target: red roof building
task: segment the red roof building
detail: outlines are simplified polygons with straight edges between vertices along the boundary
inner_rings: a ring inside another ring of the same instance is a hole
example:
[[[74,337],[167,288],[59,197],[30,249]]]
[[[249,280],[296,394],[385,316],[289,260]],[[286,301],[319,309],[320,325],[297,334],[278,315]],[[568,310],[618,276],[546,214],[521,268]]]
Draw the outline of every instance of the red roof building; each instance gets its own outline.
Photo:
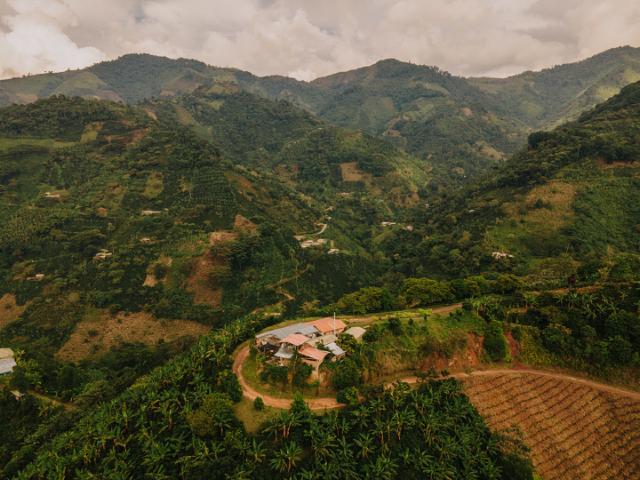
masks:
[[[346,324],[340,320],[330,317],[326,317],[310,322],[322,335],[330,334],[334,334],[336,335],[341,333],[346,329]]]
[[[306,336],[298,333],[294,333],[286,336],[280,343],[289,344],[295,346],[293,347],[298,347],[304,344],[311,339]]]
[[[329,353],[329,352],[318,349],[309,345],[304,345],[299,349],[298,353],[302,356],[319,364],[320,364]]]

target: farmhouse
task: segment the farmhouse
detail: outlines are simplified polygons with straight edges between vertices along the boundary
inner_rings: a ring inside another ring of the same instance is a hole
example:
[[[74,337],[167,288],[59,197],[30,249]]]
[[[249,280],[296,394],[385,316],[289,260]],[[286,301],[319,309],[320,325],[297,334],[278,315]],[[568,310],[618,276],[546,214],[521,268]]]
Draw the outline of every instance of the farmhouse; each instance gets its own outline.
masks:
[[[346,324],[340,320],[330,317],[326,317],[314,321],[309,323],[312,325],[323,335],[331,333],[334,335],[338,335],[344,331],[346,327]]]
[[[16,363],[13,350],[6,348],[0,348],[0,376],[11,373],[16,365]]]
[[[346,327],[345,323],[335,318],[328,317],[305,323],[298,323],[260,333],[255,337],[256,347],[262,352],[271,356],[271,361],[280,365],[286,365],[297,354],[306,363],[317,369],[327,356],[333,361],[343,358],[347,354],[337,343],[338,339],[337,335],[343,332]]]

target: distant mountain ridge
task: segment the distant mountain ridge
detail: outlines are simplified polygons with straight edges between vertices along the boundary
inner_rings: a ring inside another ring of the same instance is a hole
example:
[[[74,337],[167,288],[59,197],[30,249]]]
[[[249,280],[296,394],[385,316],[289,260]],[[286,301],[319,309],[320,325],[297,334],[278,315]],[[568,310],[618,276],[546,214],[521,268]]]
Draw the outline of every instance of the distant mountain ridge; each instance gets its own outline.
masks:
[[[215,85],[235,85],[238,89],[273,100],[286,100],[338,126],[360,130],[385,139],[421,159],[432,174],[432,189],[446,190],[450,184],[466,183],[517,151],[532,130],[550,128],[571,119],[615,94],[624,86],[640,78],[640,48],[620,47],[603,52],[588,59],[535,72],[527,72],[504,79],[457,77],[434,67],[422,66],[391,59],[379,61],[373,65],[331,75],[307,82],[281,76],[259,77],[242,70],[209,66],[196,60],[172,59],[144,54],[131,54],[81,70],[39,75],[0,81],[0,105],[29,102],[56,94],[138,103],[151,98],[164,98],[190,94],[199,88]]]

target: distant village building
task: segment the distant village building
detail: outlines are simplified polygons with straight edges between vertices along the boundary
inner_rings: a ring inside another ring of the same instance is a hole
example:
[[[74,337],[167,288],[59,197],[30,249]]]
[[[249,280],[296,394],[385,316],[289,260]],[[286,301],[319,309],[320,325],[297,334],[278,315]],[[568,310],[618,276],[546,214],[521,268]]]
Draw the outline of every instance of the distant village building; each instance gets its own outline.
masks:
[[[98,253],[95,254],[94,259],[94,260],[99,261],[105,260],[113,255],[113,253],[105,249],[101,249]]]
[[[491,253],[492,257],[496,260],[501,260],[509,258],[514,258],[514,256],[506,252],[495,251]]]
[[[14,357],[14,353],[12,349],[8,348],[0,348],[0,376],[8,374],[12,372],[14,368],[17,364]]]
[[[383,221],[382,223],[381,221],[381,226],[385,227],[392,226],[396,225],[398,223],[389,221]]]
[[[327,244],[328,240],[326,239],[321,238],[317,239],[310,239],[301,241],[300,246],[304,249],[315,247],[321,247]]]
[[[299,350],[298,352],[304,363],[306,363],[313,367],[314,371],[317,372],[320,366],[326,357],[330,352],[318,349],[308,344],[304,344]]]
[[[142,210],[141,214],[143,215],[141,216],[149,216],[158,215],[162,213],[161,211],[157,210]]]
[[[305,323],[297,323],[261,333],[255,336],[256,347],[262,352],[271,356],[272,361],[280,365],[286,365],[293,359],[296,354],[306,363],[312,366],[316,373],[320,365],[328,356],[333,361],[343,358],[347,353],[337,344],[337,335],[345,331],[346,324],[340,320],[332,317],[328,317]]]
[[[46,276],[42,273],[39,273],[27,278],[27,280],[34,281],[38,281],[38,282],[42,281],[45,277]]]
[[[52,200],[61,200],[61,194],[56,192],[50,192],[48,191],[44,193],[44,198]]]
[[[277,348],[281,345],[280,344],[288,335],[296,333],[301,334],[309,338],[313,338],[321,335],[315,327],[307,323],[297,323],[265,332],[256,335],[256,346],[261,350]]]
[[[325,348],[329,350],[329,351],[332,355],[331,360],[332,361],[340,360],[346,356],[346,352],[335,342],[332,342],[325,345]]]

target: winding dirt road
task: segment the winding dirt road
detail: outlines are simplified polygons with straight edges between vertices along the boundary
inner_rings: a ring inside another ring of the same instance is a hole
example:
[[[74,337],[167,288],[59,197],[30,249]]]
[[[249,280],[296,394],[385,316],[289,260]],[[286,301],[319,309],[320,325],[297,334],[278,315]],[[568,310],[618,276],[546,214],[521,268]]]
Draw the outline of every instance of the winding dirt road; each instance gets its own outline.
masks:
[[[640,392],[632,391],[565,374],[526,368],[512,368],[510,369],[491,369],[474,371],[469,373],[455,373],[446,378],[454,378],[463,381],[467,378],[482,376],[522,375],[541,376],[576,383],[598,390],[624,396],[640,402]],[[286,409],[291,405],[292,399],[274,397],[258,392],[245,379],[242,372],[242,367],[249,354],[249,345],[244,345],[237,350],[234,355],[233,371],[236,375],[242,388],[244,397],[253,400],[260,395],[266,405],[275,408]],[[306,398],[305,400],[311,410],[320,410],[342,408],[343,404],[338,403],[334,397]],[[399,378],[399,381],[411,384],[418,382],[417,376]]]

